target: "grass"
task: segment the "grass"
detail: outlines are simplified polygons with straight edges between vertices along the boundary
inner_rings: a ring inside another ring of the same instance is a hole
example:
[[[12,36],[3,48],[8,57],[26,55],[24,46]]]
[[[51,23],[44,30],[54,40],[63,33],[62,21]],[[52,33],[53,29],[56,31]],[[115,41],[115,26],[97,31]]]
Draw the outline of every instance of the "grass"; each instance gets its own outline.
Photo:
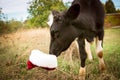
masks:
[[[19,31],[15,33],[7,34],[0,35],[0,79],[3,80],[19,80],[17,79],[24,80],[78,80],[79,72],[79,64],[80,62],[78,57],[74,56],[73,61],[73,65],[68,64],[68,61],[63,60],[64,56],[62,54],[58,59],[58,68],[59,69],[52,71],[49,72],[40,68],[35,68],[29,71],[26,68],[26,63],[28,59],[30,52],[33,49],[39,49],[44,52],[48,53],[49,47],[50,38],[49,33],[49,29],[32,29],[30,30],[25,30]],[[86,76],[86,80],[120,80],[120,29],[107,29],[105,30],[104,49],[104,57],[107,69],[106,70],[104,73],[101,73],[98,68],[98,59],[95,53],[95,46],[93,43],[92,47],[92,51],[94,60],[93,62],[89,62],[87,59],[86,66],[87,72]]]

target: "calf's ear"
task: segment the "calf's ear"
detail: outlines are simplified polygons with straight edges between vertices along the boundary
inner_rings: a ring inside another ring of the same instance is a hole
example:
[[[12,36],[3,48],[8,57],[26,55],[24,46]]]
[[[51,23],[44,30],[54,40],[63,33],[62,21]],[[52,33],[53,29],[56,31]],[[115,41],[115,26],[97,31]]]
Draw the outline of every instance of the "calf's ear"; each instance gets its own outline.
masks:
[[[77,18],[80,12],[80,4],[76,3],[77,4],[74,4],[70,7],[65,15],[66,18],[73,20]]]

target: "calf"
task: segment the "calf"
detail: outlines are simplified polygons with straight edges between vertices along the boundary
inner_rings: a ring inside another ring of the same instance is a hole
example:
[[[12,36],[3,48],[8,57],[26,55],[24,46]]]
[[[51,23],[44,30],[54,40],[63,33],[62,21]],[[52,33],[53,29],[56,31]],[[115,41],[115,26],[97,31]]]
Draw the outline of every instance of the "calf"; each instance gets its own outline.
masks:
[[[94,38],[96,38],[96,52],[99,58],[100,71],[105,69],[105,66],[103,58],[103,48],[102,48],[104,33],[104,27],[103,29],[104,21],[104,9],[100,1],[101,0],[74,0],[72,3],[72,4],[68,10],[61,12],[56,11],[52,11],[52,12],[49,17],[50,19],[49,23],[48,21],[49,26],[51,26],[50,31],[51,36],[50,49],[49,53],[58,56],[62,53],[61,52],[65,51],[76,38],[78,38],[77,41],[79,48],[81,62],[81,66],[79,71],[81,80],[85,80],[85,62],[88,54],[88,57],[91,61],[92,59],[92,57],[90,47],[90,43],[93,42]]]

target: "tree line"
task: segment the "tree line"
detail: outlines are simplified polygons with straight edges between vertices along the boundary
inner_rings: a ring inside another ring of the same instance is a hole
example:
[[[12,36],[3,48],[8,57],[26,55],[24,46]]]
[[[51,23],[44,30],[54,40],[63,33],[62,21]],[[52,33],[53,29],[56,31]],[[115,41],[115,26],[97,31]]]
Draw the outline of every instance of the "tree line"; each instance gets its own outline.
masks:
[[[2,8],[0,8],[0,34],[4,33],[8,33],[13,32],[22,27],[23,25],[24,24],[20,21],[15,20],[15,19],[8,20],[7,16],[2,12]]]
[[[63,0],[33,0],[28,3],[30,5],[28,9],[29,16],[28,16],[27,20],[26,20],[23,22],[15,20],[16,19],[7,20],[7,16],[4,15],[4,13],[2,13],[2,8],[0,8],[0,33],[7,32],[11,32],[15,31],[20,28],[31,28],[46,27],[48,26],[46,22],[47,22],[48,16],[51,10],[55,10],[62,11],[68,8],[70,4],[70,2],[64,4],[62,1]],[[120,10],[118,9],[116,10],[115,6],[112,0],[107,0],[105,4],[104,3],[105,10],[107,14],[110,13],[116,13],[120,12]]]

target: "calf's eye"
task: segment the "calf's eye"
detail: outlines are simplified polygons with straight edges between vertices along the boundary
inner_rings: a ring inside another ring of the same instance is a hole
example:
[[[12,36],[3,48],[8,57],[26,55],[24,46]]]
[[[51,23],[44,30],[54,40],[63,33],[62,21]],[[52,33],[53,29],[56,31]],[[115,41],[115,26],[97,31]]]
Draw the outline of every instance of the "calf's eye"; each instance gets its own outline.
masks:
[[[59,32],[57,31],[54,32],[54,37],[55,39],[59,37]]]
[[[59,31],[51,31],[51,36],[55,39],[59,37]]]
[[[54,21],[59,22],[61,23],[62,21],[62,17],[60,16],[54,16]]]

